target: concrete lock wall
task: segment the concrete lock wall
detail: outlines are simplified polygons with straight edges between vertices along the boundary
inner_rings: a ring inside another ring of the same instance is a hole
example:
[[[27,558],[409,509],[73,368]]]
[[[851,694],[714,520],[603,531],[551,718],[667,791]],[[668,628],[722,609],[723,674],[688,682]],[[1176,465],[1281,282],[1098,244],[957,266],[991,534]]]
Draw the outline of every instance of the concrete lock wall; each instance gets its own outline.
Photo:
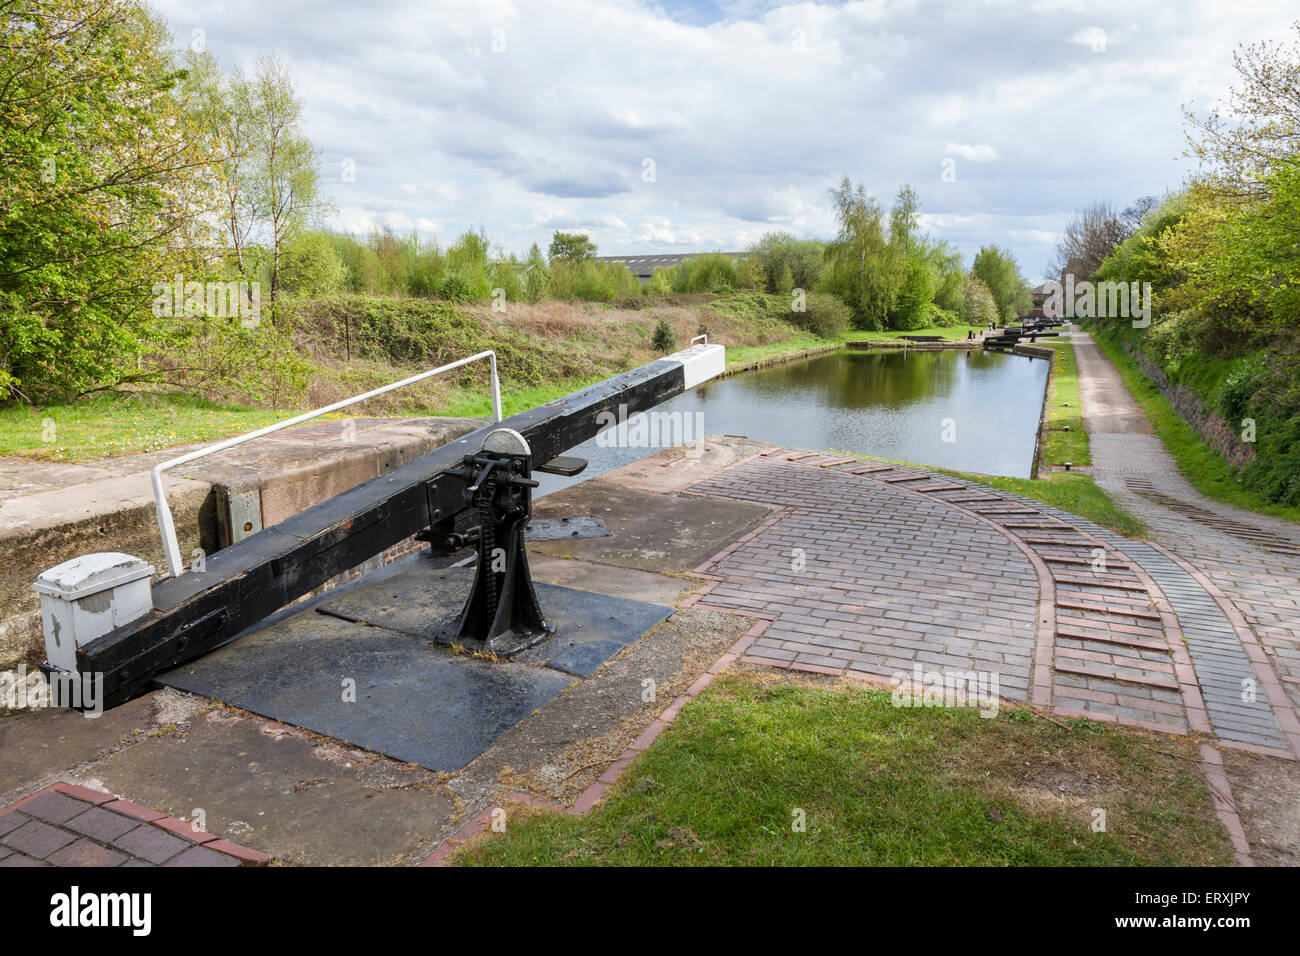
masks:
[[[173,512],[182,559],[191,566],[199,548],[205,555],[386,472],[487,423],[478,419],[423,418],[334,420],[305,425],[205,458],[164,474],[168,500]],[[118,551],[141,557],[164,573],[165,567],[148,470],[104,478],[0,502],[0,671],[45,658],[38,597],[31,586],[40,573],[69,559],[88,553]],[[406,554],[414,547],[406,541],[351,572],[347,578]]]

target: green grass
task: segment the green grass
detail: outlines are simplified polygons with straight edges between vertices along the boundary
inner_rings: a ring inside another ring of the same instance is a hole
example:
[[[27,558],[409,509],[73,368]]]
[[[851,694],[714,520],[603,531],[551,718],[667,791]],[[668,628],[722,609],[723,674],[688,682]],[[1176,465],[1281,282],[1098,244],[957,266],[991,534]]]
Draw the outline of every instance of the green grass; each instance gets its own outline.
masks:
[[[1093,339],[1118,371],[1126,387],[1143,410],[1155,431],[1175,460],[1180,471],[1199,492],[1217,501],[1300,523],[1300,508],[1274,504],[1242,485],[1236,472],[1222,457],[1209,447],[1197,432],[1181,418],[1157,385],[1142,372],[1135,359],[1124,350],[1117,340],[1100,330],[1093,330]]]
[[[1055,357],[1045,408],[1047,425],[1039,458],[1040,465],[1061,465],[1068,462],[1074,465],[1091,465],[1089,441],[1083,422],[1079,392],[1078,369],[1073,347],[1067,340],[1046,339],[1037,343],[1054,349]]]
[[[93,460],[162,449],[183,444],[211,441],[259,428],[299,413],[294,410],[272,410],[217,404],[195,396],[179,393],[131,393],[112,396],[101,396],[79,402],[38,407],[15,405],[0,408],[0,454],[19,454],[39,459],[71,462]]]
[[[507,832],[475,843],[452,859],[469,865],[1228,865],[1232,859],[1229,840],[1217,820],[1190,741],[1157,738],[1083,721],[1065,728],[1024,711],[1003,710],[987,720],[972,710],[893,707],[888,693],[815,687],[781,678],[738,675],[723,678],[685,707],[677,722],[629,767],[607,799],[584,818],[542,810],[510,821]],[[1106,832],[1091,830],[1094,808],[1106,810]],[[807,821],[804,833],[792,827],[800,810]]]

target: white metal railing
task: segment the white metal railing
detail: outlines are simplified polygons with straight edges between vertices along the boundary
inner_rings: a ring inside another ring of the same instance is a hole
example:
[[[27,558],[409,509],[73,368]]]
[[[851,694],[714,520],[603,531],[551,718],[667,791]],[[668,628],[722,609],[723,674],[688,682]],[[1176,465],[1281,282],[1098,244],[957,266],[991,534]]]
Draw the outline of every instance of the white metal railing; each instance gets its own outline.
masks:
[[[172,514],[166,499],[162,476],[167,470],[321,416],[485,358],[489,359],[492,402],[494,421],[502,421],[501,399],[496,357],[494,350],[485,350],[468,357],[407,378],[402,380],[253,431],[245,434],[221,441],[156,465],[150,473],[163,549],[170,572],[175,577],[184,571]]]

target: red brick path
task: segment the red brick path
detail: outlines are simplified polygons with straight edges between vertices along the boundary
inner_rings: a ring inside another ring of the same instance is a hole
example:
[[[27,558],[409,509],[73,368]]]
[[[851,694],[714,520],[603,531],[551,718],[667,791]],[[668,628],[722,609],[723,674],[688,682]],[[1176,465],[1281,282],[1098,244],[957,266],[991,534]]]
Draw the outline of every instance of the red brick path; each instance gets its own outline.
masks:
[[[63,866],[117,867],[164,866],[169,867],[262,866],[271,858],[265,854],[219,839],[215,835],[194,829],[190,824],[105,793],[76,785],[59,782],[0,811],[0,867]]]

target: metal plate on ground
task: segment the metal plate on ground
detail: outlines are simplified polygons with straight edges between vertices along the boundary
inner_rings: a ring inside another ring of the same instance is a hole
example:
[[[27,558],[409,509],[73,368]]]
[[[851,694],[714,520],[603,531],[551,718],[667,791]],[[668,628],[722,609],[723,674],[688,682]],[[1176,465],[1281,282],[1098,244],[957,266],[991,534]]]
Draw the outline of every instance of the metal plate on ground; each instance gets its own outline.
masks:
[[[512,661],[545,666],[581,677],[590,676],[607,658],[667,617],[673,608],[540,582],[535,585],[543,612],[556,629],[552,638],[513,657]],[[400,632],[430,641],[457,618],[473,583],[473,568],[433,569],[416,562],[410,568],[372,586],[354,588],[334,601],[323,602],[317,609],[324,614]],[[595,648],[584,645],[598,645],[606,651],[597,660]]]
[[[612,534],[601,519],[591,515],[551,518],[533,518],[526,530],[526,538],[531,541],[554,541],[581,538],[608,537]]]
[[[458,614],[469,590],[473,569],[435,569],[417,560],[409,569],[369,585],[364,579],[335,600],[289,616],[197,660],[159,676],[159,683],[192,692],[436,771],[455,771],[483,752],[503,733],[564,690],[576,676],[588,676],[620,649],[671,613],[670,608],[543,584],[537,586],[543,609],[559,625],[556,636],[509,661],[490,662],[434,645],[428,637],[439,625],[438,618]]]

